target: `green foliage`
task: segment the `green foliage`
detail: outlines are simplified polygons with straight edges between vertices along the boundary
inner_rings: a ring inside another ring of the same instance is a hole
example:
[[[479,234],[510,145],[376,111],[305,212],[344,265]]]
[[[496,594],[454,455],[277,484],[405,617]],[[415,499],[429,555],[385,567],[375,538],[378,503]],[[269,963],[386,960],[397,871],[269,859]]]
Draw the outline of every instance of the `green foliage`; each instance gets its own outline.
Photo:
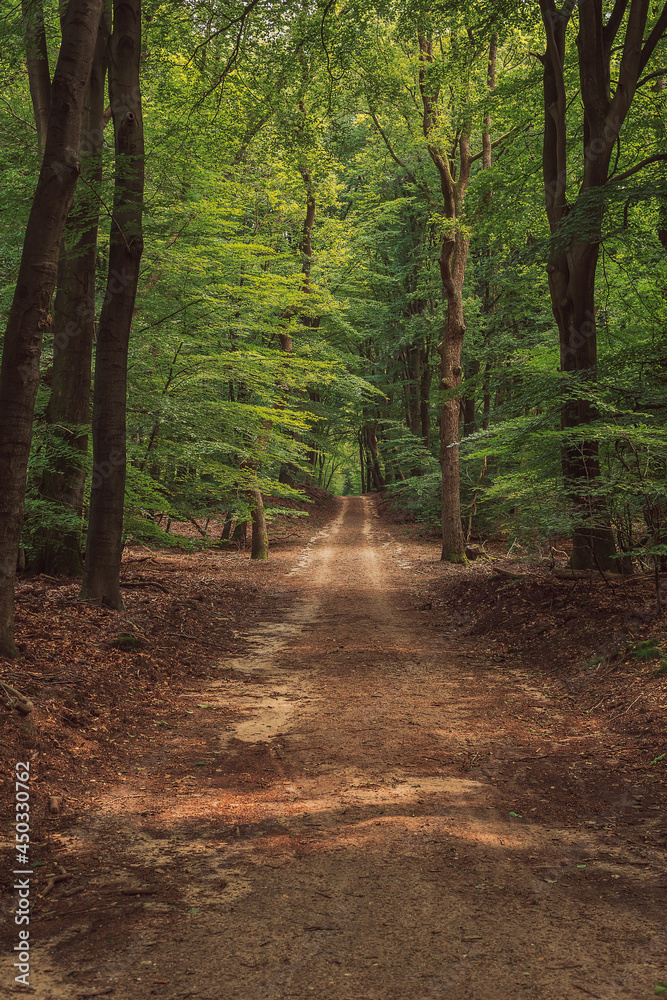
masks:
[[[458,135],[469,132],[474,161],[464,211],[454,225],[472,238],[463,296],[466,321],[461,388],[461,491],[466,527],[539,544],[566,535],[589,518],[607,517],[615,529],[620,558],[653,567],[667,566],[667,297],[667,170],[660,163],[577,199],[584,163],[569,151],[568,178],[573,208],[557,238],[566,243],[581,234],[597,213],[603,217],[594,324],[600,356],[595,377],[562,375],[545,265],[555,246],[546,223],[541,172],[542,70],[533,54],[545,48],[538,10],[504,3],[471,7],[455,1],[368,4],[344,7],[222,4],[212,8],[149,4],[142,71],[147,151],[144,250],[130,354],[125,538],[174,545],[166,523],[222,515],[241,521],[251,515],[250,487],[258,484],[265,495],[293,498],[304,481],[343,493],[372,487],[378,474],[397,502],[421,523],[440,523],[439,410],[448,397],[439,388],[438,351],[445,319],[439,259],[442,237],[451,231],[428,145],[449,158]],[[11,7],[2,20],[0,138],[0,312],[6,315],[17,270],[30,198],[39,163],[25,71],[20,11]],[[79,455],[68,442],[81,428],[49,432],[45,416],[53,345],[46,336],[23,537],[30,555],[44,530],[56,537],[83,529],[68,507],[41,499],[43,475]],[[624,127],[616,175],[665,145],[665,89],[647,87]],[[590,512],[574,504],[562,478],[562,450],[592,440],[599,447],[601,476],[589,494]],[[104,178],[96,188],[103,216],[98,247],[98,306],[104,290],[113,174],[112,143],[106,138]],[[567,399],[592,401],[594,420],[580,431],[562,431],[560,410]],[[420,85],[442,95],[440,115],[425,137]],[[498,77],[492,93],[487,83],[487,51],[493,33],[498,39]],[[46,4],[49,53],[58,48],[58,7]],[[567,108],[571,135],[583,134],[582,102],[575,96]],[[418,31],[432,32],[435,58],[427,66],[419,56]],[[494,163],[483,171],[481,134],[489,126]],[[578,87],[574,63],[567,61],[568,87]],[[312,230],[304,233],[307,206],[315,206]]]

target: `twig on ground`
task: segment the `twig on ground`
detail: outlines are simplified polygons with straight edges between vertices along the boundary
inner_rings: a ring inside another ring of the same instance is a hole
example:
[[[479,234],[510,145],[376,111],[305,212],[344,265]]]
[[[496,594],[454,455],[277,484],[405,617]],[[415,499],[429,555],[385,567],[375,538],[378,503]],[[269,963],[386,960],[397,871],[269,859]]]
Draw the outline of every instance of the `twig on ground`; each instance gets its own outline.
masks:
[[[47,884],[41,895],[46,896],[58,883],[70,880],[73,876],[69,873],[63,871],[63,873],[58,875],[53,875],[48,878]]]
[[[616,715],[609,718],[608,722],[614,721],[624,715],[641,699],[643,692],[622,711]]]

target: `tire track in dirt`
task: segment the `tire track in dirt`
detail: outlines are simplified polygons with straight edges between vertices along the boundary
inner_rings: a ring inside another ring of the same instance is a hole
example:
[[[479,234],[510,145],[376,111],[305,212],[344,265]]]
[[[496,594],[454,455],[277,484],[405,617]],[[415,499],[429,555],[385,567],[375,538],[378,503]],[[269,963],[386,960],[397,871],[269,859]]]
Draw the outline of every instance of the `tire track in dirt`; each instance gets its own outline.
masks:
[[[116,998],[181,997],[250,1000],[317,997],[327,1000],[427,1000],[438,998],[515,1000],[535,992],[547,1000],[591,996],[612,999],[650,995],[653,981],[665,975],[664,894],[654,873],[637,871],[635,879],[622,881],[600,830],[548,820],[548,803],[533,807],[534,817],[509,796],[501,781],[470,770],[470,761],[488,748],[507,765],[518,755],[512,734],[501,732],[491,696],[529,700],[533,696],[511,690],[511,680],[488,681],[477,675],[450,634],[425,629],[416,609],[415,580],[433,570],[382,528],[370,498],[345,498],[334,521],[311,541],[283,583],[299,597],[286,617],[249,636],[248,655],[220,664],[222,677],[197,695],[213,707],[232,706],[239,714],[225,729],[192,727],[174,737],[174,751],[190,755],[192,777],[174,794],[134,794],[125,786],[122,804],[110,796],[102,807],[102,820],[116,825],[125,866],[156,869],[170,892],[166,902],[141,902],[127,917],[136,939],[122,955],[96,963],[94,988],[113,988]],[[206,779],[196,772],[205,740],[218,766]],[[100,822],[89,826],[91,842],[100,834]]]

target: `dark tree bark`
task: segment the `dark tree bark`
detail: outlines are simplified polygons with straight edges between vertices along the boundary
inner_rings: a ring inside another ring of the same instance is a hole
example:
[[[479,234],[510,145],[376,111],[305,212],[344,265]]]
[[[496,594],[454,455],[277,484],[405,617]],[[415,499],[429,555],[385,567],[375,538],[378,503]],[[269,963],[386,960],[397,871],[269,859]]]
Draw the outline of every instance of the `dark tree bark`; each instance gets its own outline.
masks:
[[[95,282],[99,199],[95,189],[102,177],[102,153],[108,32],[104,15],[100,23],[85,106],[80,157],[86,184],[80,184],[66,226],[58,264],[57,287],[53,309],[54,353],[51,380],[51,392],[45,417],[52,434],[61,444],[49,461],[39,490],[43,497],[70,509],[82,523],[88,434],[79,429],[89,423],[92,354],[95,323]],[[81,576],[83,569],[81,546],[82,532],[80,528],[63,534],[45,533],[32,566],[36,571],[58,575]]]
[[[109,90],[115,138],[116,170],[113,215],[111,227],[108,280],[100,318],[96,355],[92,427],[93,449],[93,471],[84,574],[81,593],[82,598],[120,610],[123,606],[119,583],[123,538],[123,519],[126,473],[126,395],[128,347],[143,247],[142,214],[144,179],[144,146],[140,83],[141,29],[141,0],[113,0],[113,28],[109,48]]]
[[[44,19],[43,0],[22,0],[22,8],[26,54],[26,63],[31,97],[40,153],[44,155],[51,99],[51,82]]]
[[[363,439],[361,430],[359,433],[359,448],[360,468],[361,490],[362,495],[366,493],[366,485],[365,458]]]
[[[430,435],[431,415],[430,398],[431,380],[432,374],[429,353],[429,347],[428,343],[424,343],[421,352],[421,362],[422,368],[420,386],[420,414],[421,434],[424,445],[430,451]]]
[[[376,491],[380,492],[385,486],[380,464],[376,428],[372,425],[367,425],[365,434],[369,458],[369,466]]]
[[[650,0],[616,0],[612,12],[605,18],[602,0],[567,0],[558,10],[553,0],[539,0],[547,41],[546,54],[542,56],[545,118],[543,160],[546,212],[554,240],[547,270],[554,316],[559,330],[561,371],[576,375],[578,385],[595,382],[597,363],[595,285],[604,210],[601,191],[609,180],[611,158],[643,72],[667,26],[667,5],[654,9],[657,18],[652,29],[646,33]],[[600,471],[597,441],[573,435],[562,448],[562,470],[574,520],[572,568],[613,570],[614,539],[596,492]],[[584,111],[582,159],[583,176],[574,204],[568,201],[568,169],[567,98],[565,78],[566,32],[576,5],[580,24],[577,42],[581,95]],[[584,427],[597,417],[593,405],[577,391],[575,400],[569,395],[562,404],[561,423],[564,432]],[[612,61],[621,49],[615,93],[611,91]],[[625,32],[621,46],[616,37],[625,21]]]
[[[51,89],[52,99],[44,156],[27,225],[17,283],[5,333],[0,380],[0,530],[0,653],[16,656],[13,634],[15,572],[24,510],[26,477],[32,430],[34,404],[39,383],[39,365],[43,333],[50,325],[49,307],[55,284],[60,243],[73,198],[80,167],[77,155],[80,143],[85,90],[88,82],[102,5],[101,0],[71,0],[63,20],[62,42]]]

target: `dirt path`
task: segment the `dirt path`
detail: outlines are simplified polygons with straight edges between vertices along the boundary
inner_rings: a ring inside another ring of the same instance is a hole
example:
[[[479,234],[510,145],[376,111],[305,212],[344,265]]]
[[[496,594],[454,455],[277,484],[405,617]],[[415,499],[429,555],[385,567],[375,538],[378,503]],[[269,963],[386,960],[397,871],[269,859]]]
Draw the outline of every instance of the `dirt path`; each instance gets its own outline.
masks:
[[[477,671],[451,629],[429,627],[417,592],[437,571],[431,550],[411,547],[382,525],[369,498],[347,498],[284,576],[279,586],[298,597],[289,611],[258,630],[245,657],[219,665],[219,679],[186,694],[183,721],[137,752],[137,773],[105,794],[98,809],[59,838],[66,865],[78,864],[74,886],[42,902],[32,982],[39,999],[100,995],[109,989],[117,1000],[147,997],[256,1000],[316,997],[326,1000],[511,1000],[535,993],[546,999],[651,997],[654,982],[666,977],[664,850],[652,838],[658,818],[642,790],[586,766],[599,759],[602,735],[588,719],[564,713],[541,690],[502,672]],[[634,836],[619,838],[634,823]]]

